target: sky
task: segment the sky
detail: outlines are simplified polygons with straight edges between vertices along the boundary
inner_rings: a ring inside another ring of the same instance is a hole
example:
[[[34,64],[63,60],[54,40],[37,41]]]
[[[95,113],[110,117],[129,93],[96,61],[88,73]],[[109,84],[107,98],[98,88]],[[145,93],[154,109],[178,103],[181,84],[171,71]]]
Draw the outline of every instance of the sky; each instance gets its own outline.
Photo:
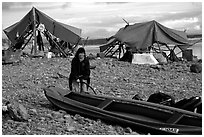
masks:
[[[4,29],[15,23],[19,21],[34,7],[49,16],[55,20],[78,28],[82,29],[82,37],[84,38],[89,37],[89,39],[102,38],[106,38],[111,36],[115,34],[118,30],[126,25],[126,22],[122,19],[124,19],[131,24],[149,21],[154,20],[165,26],[169,28],[185,31],[189,34],[202,34],[202,2],[154,2],[137,2],[131,1],[129,2],[125,1],[113,2],[96,1],[84,2],[80,1],[74,2],[42,2],[2,2],[2,29]]]

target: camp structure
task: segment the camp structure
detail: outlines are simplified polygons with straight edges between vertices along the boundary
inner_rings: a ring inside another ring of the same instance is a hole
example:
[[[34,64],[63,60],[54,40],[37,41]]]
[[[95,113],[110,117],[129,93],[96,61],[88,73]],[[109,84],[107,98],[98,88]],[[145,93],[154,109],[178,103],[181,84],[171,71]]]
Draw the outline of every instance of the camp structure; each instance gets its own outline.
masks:
[[[8,27],[3,30],[12,44],[12,47],[23,50],[25,47],[32,38],[32,42],[33,44],[31,52],[35,55],[37,54],[37,46],[38,40],[37,36],[40,34],[44,34],[44,35],[49,42],[49,43],[53,45],[66,57],[67,57],[67,55],[59,44],[59,42],[55,41],[54,38],[59,40],[70,45],[77,45],[81,39],[81,29],[62,23],[55,20],[45,14],[34,7],[20,20],[20,21]],[[38,35],[37,34],[38,31]]]
[[[119,58],[121,57],[120,54],[124,51],[124,47],[129,47],[131,48],[133,53],[143,53],[150,52],[150,50],[152,50],[158,53],[164,53],[164,50],[169,51],[169,53],[173,54],[175,52],[173,52],[176,46],[184,50],[184,46],[188,48],[189,42],[186,34],[184,31],[180,31],[168,28],[153,20],[153,21],[146,22],[140,23],[136,23],[132,25],[127,24],[126,26],[122,28],[114,35],[109,38],[107,43],[101,46],[100,47],[100,52],[102,52],[107,56],[113,56],[117,53],[119,53]],[[175,45],[173,46],[168,46],[170,45]]]

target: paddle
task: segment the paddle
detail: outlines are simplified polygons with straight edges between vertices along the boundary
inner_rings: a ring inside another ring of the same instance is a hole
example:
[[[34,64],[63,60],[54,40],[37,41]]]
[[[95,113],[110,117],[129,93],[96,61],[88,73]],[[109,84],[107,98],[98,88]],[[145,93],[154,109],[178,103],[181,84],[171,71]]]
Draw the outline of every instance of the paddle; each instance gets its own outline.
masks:
[[[80,81],[80,83],[82,83],[88,86],[94,93],[95,95],[96,93],[93,87],[92,87],[87,83],[83,81]],[[56,74],[58,74],[60,78],[64,78],[69,79],[68,77],[59,73]],[[99,90],[98,91],[101,93]]]

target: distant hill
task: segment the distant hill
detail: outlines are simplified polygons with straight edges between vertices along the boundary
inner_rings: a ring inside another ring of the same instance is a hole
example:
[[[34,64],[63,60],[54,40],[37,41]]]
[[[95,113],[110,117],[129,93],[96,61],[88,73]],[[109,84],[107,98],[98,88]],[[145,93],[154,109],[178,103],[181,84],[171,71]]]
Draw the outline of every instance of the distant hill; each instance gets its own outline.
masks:
[[[187,34],[187,38],[202,38],[202,34]]]
[[[85,40],[81,40],[80,44],[82,44],[87,43],[84,45],[101,45],[107,43],[107,42],[106,38],[102,38],[100,39],[88,39],[87,41]]]

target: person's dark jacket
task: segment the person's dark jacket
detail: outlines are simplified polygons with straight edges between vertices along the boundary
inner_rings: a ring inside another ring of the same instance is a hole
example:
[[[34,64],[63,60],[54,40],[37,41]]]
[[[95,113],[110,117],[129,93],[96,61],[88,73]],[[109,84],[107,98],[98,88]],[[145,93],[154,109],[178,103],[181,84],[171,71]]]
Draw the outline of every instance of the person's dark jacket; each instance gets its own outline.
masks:
[[[87,80],[88,85],[90,82],[90,65],[89,61],[85,56],[85,58],[81,63],[77,57],[74,57],[71,63],[71,72],[69,78],[69,87],[71,91],[72,89],[72,84],[73,80],[77,80],[78,79],[83,80],[81,79],[86,80]]]

